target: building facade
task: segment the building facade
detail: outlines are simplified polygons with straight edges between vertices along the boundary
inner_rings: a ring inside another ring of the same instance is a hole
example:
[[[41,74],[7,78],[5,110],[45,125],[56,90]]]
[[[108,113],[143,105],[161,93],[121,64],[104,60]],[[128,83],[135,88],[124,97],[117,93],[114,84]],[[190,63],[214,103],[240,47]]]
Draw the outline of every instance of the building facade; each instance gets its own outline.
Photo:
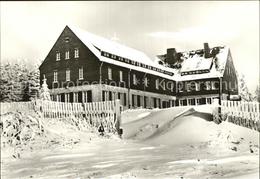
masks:
[[[122,105],[126,108],[144,107],[145,108],[163,108],[181,105],[202,104],[211,103],[212,98],[226,98],[233,94],[237,94],[237,79],[230,51],[227,47],[218,47],[218,50],[210,49],[206,44],[202,50],[196,51],[177,53],[175,49],[168,49],[166,54],[156,56],[156,60],[152,60],[143,53],[136,50],[108,40],[71,26],[66,26],[43,62],[39,68],[41,81],[45,78],[50,89],[52,100],[66,102],[90,102],[120,99]],[[224,89],[222,84],[228,84]]]

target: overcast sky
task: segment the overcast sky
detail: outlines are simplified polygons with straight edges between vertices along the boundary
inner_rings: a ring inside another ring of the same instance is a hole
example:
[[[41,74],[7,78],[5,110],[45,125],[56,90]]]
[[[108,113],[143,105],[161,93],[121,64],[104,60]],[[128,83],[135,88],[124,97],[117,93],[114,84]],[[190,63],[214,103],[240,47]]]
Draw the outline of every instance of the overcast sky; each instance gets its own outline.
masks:
[[[142,51],[152,58],[156,55],[165,53],[167,48],[174,47],[179,51],[182,51],[203,48],[203,43],[208,42],[210,47],[222,45],[226,45],[230,47],[235,67],[239,73],[243,73],[250,88],[255,90],[256,86],[259,81],[259,1],[246,2],[240,1],[220,2],[194,1],[182,2],[178,1],[174,2],[149,2],[145,1],[141,2],[79,2],[1,2],[1,61],[10,60],[25,59],[29,62],[38,63],[44,59],[62,31],[67,24],[72,24],[92,33],[111,39],[112,38],[117,40],[123,44]]]

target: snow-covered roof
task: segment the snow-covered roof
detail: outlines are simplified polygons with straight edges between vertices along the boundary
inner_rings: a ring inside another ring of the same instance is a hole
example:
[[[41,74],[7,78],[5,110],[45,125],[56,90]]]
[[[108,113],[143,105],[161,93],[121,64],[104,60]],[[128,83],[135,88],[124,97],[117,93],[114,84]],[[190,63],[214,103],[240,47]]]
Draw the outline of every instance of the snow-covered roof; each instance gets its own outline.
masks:
[[[114,41],[109,40],[104,38],[90,33],[74,26],[69,25],[71,26],[68,26],[83,43],[102,61],[112,64],[117,65],[128,68],[153,74],[159,76],[165,77],[166,78],[171,79],[175,71],[174,69],[168,68],[161,65],[152,60],[144,53],[135,49],[125,46]],[[109,53],[109,55],[115,55],[116,57],[121,59],[121,57],[128,60],[139,63],[134,65],[125,63],[105,56],[102,52],[107,53]],[[140,67],[141,65],[142,64],[152,67],[151,69]],[[152,70],[154,66],[157,70]],[[167,71],[164,73],[163,75],[163,71]],[[172,74],[172,75],[168,75],[168,74]],[[140,63],[140,66],[136,66],[139,65]]]
[[[196,71],[197,70],[207,70],[205,69],[209,70],[212,64],[213,60],[213,58],[205,58],[202,56],[198,54],[196,54],[192,56],[188,56],[183,62],[182,65],[181,72]]]
[[[213,53],[214,49],[216,54],[208,58],[205,58],[205,55],[203,50],[181,52],[181,60],[177,63],[181,63],[181,67],[175,70],[178,70],[174,78],[177,81],[184,81],[201,79],[214,78],[218,78],[223,76],[226,64],[228,58],[229,48],[225,46],[223,47],[215,47],[211,49],[210,48],[210,53]]]
[[[116,65],[135,70],[140,71],[162,77],[168,79],[179,81],[194,80],[198,79],[219,77],[223,76],[224,71],[226,63],[228,56],[229,48],[225,47],[216,47],[211,49],[210,52],[214,49],[218,48],[218,53],[213,56],[209,58],[205,58],[204,51],[202,50],[184,52],[180,53],[181,55],[181,68],[171,68],[164,65],[159,64],[158,61],[164,60],[160,58],[156,60],[150,59],[145,53],[118,43],[96,35],[90,33],[74,26],[70,25],[69,27],[75,34],[96,56],[101,61]],[[166,55],[163,55],[162,58],[166,58]]]

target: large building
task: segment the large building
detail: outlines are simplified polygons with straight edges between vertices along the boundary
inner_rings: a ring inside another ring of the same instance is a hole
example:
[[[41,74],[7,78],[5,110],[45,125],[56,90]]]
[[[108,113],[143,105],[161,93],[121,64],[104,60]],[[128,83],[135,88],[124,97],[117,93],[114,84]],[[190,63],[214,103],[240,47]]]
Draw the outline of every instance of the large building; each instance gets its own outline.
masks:
[[[48,86],[50,89],[52,100],[70,102],[84,102],[105,101],[109,100],[120,99],[122,105],[126,108],[138,107],[151,108],[162,108],[183,105],[194,105],[211,103],[213,98],[229,99],[230,95],[234,95],[238,93],[237,84],[237,79],[229,47],[218,47],[210,48],[208,44],[204,42],[204,48],[202,49],[185,52],[177,52],[175,48],[167,49],[165,55],[159,55],[152,60],[142,52],[125,46],[113,41],[108,40],[72,26],[66,26],[40,67],[40,79],[46,78]]]

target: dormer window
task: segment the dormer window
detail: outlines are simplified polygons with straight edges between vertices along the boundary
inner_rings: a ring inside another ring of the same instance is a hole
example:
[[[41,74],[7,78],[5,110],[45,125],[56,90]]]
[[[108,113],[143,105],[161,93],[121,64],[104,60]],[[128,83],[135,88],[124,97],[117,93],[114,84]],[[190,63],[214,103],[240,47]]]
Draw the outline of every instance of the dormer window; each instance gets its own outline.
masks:
[[[60,52],[58,50],[56,53],[56,61],[59,61],[60,59]]]
[[[79,58],[79,50],[80,49],[76,48],[74,50],[74,58]]]
[[[65,59],[69,59],[70,57],[69,50],[65,52]]]

